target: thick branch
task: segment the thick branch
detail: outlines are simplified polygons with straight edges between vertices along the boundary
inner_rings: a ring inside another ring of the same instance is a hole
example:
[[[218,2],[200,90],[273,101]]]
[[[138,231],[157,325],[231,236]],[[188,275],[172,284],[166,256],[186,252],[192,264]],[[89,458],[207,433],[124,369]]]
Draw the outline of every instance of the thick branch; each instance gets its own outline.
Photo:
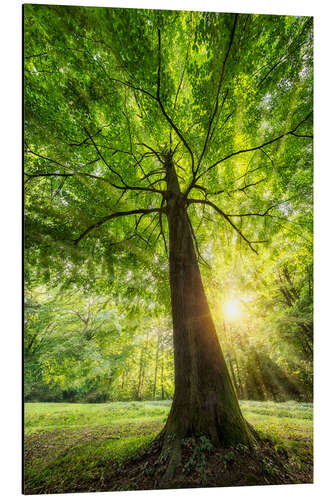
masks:
[[[97,222],[88,227],[74,242],[76,246],[80,241],[82,239],[94,229],[100,226],[106,222],[115,218],[125,216],[137,214],[148,214],[158,212],[156,213],[160,212],[160,208],[153,208],[149,209],[136,209],[129,211],[116,212],[109,215],[101,219]]]
[[[107,183],[113,187],[119,190],[125,191],[129,190],[144,191],[152,192],[162,194],[164,193],[164,191],[150,187],[136,186],[130,186],[126,184],[124,186],[120,186],[103,177],[97,176],[93,174],[82,172],[65,174],[61,173],[54,172],[52,173],[41,173],[35,174],[25,173],[29,180],[34,177],[50,177],[54,176],[65,177],[80,176],[84,176],[99,180]],[[28,149],[27,152],[50,162],[61,166],[66,169],[70,169],[71,168],[57,161],[47,157],[43,156]]]

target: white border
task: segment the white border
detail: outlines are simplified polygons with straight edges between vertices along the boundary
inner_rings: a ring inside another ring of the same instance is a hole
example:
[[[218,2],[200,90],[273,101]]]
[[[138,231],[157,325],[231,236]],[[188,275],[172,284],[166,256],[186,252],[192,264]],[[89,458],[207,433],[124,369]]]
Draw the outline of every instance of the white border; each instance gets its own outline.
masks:
[[[244,0],[171,0],[93,1],[77,0],[65,1],[43,1],[35,0],[30,3],[178,9],[301,15],[315,15],[315,199],[316,203],[315,218],[315,392],[315,485],[303,485],[229,488],[218,489],[170,490],[145,492],[103,493],[118,498],[139,500],[147,497],[165,499],[169,497],[187,499],[201,498],[206,494],[218,499],[222,495],[232,499],[242,498],[260,500],[269,497],[273,500],[282,498],[329,498],[328,492],[332,491],[331,476],[333,447],[331,426],[332,414],[331,396],[332,332],[332,321],[329,313],[332,308],[332,203],[332,169],[331,150],[333,141],[332,110],[333,81],[332,76],[332,4],[324,0],[278,0],[274,1]],[[0,330],[2,334],[1,354],[2,384],[1,398],[2,406],[1,470],[2,474],[1,491],[5,499],[20,498],[21,429],[20,425],[21,397],[20,353],[21,293],[21,133],[21,3],[17,0],[7,0],[1,7],[1,96],[2,100],[1,149],[1,196],[0,226],[1,242],[1,317]],[[92,498],[100,494],[83,494],[79,497],[75,494],[66,494],[67,499]],[[49,500],[60,496],[48,495]]]

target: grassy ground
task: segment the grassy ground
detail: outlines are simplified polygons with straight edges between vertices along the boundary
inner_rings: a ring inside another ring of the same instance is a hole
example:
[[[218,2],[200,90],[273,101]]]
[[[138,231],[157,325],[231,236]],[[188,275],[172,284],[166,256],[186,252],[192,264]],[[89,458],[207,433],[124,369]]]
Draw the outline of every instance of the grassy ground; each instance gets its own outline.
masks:
[[[169,412],[170,402],[162,402],[138,402],[98,404],[31,403],[25,404],[25,493],[29,494],[103,490],[105,486],[105,476],[117,468],[142,447],[151,442],[163,425]],[[276,451],[283,449],[287,451],[287,466],[295,472],[299,471],[299,482],[312,482],[312,404],[291,402],[283,403],[242,401],[241,406],[245,417],[263,437],[268,437],[274,444]],[[263,467],[269,477],[271,465],[263,460]]]

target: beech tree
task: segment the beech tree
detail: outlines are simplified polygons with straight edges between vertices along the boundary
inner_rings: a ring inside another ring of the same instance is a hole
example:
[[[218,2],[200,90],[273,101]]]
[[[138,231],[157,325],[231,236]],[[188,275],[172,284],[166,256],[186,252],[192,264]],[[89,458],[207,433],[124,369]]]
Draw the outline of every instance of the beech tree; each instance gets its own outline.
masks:
[[[280,220],[309,196],[304,183],[288,197],[290,184],[298,172],[307,172],[311,166],[312,78],[312,18],[300,17],[102,8],[26,5],[24,9],[25,35],[25,133],[26,259],[47,270],[47,278],[56,269],[70,280],[79,279],[88,286],[95,278],[89,255],[94,255],[95,272],[105,262],[112,275],[119,266],[137,274],[146,269],[146,279],[153,280],[165,271],[163,251],[168,258],[174,343],[175,389],[171,411],[158,441],[165,452],[170,453],[168,473],[172,473],[180,458],[182,438],[205,434],[215,446],[250,445],[255,438],[252,430],[243,417],[219,342],[199,270],[211,259],[209,242],[212,231],[221,233],[221,245],[226,244],[223,235],[231,232],[249,252],[260,253],[260,245],[270,244]]]

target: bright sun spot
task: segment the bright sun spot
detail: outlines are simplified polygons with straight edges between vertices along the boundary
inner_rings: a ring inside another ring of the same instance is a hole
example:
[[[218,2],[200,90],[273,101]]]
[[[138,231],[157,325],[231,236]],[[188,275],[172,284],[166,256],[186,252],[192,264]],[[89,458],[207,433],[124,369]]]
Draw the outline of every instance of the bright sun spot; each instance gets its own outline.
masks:
[[[231,299],[229,300],[223,304],[223,311],[227,320],[236,320],[240,318],[242,316],[243,312],[240,302],[238,299]]]

